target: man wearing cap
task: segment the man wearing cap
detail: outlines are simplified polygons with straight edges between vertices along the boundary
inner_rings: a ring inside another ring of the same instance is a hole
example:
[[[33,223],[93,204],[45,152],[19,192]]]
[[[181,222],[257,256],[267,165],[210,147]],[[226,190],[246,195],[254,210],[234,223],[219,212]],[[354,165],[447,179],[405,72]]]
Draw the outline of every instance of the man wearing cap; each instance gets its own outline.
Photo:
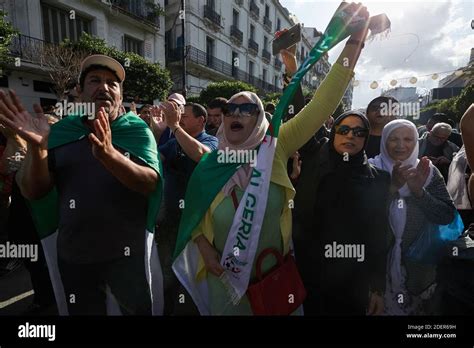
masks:
[[[28,152],[18,180],[23,195],[30,200],[32,214],[41,237],[46,256],[60,314],[85,315],[120,314],[160,314],[163,305],[161,271],[153,238],[154,226],[161,199],[161,168],[155,140],[150,130],[143,121],[131,113],[123,114],[119,112],[122,101],[125,70],[119,62],[105,55],[91,55],[82,62],[77,90],[81,101],[96,107],[94,115],[71,115],[50,127],[40,107],[35,105],[36,117],[27,112],[14,92],[0,94],[0,122],[15,131],[28,142]]]

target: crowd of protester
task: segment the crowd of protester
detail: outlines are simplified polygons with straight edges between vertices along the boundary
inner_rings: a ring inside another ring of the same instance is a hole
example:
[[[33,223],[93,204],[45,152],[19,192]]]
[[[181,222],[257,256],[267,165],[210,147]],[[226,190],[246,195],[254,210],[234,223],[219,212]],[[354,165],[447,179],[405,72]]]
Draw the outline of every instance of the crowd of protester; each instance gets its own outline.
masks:
[[[187,197],[204,193],[210,195],[190,231],[200,259],[189,279],[197,286],[206,285],[209,315],[253,315],[250,300],[246,294],[233,305],[222,277],[225,270],[221,260],[237,208],[252,177],[252,167],[248,164],[239,165],[216,192],[202,189],[211,186],[212,154],[220,150],[251,151],[261,147],[275,111],[275,104],[264,105],[255,93],[243,91],[228,98],[218,97],[205,106],[187,102],[182,94],[174,93],[158,105],[147,104],[124,113],[123,102],[124,67],[110,57],[95,55],[83,60],[77,85],[70,88],[69,100],[93,103],[97,113],[92,119],[86,115],[69,115],[58,121],[53,112],[35,105],[35,114],[28,112],[14,91],[0,91],[0,217],[1,241],[42,245],[43,240],[30,201],[40,201],[54,189],[57,194],[58,235],[55,243],[60,281],[67,299],[73,294],[76,301],[66,301],[69,314],[108,314],[108,298],[115,300],[122,314],[153,314],[153,288],[158,285],[163,293],[161,307],[165,315],[199,315],[198,303],[172,268],[183,216],[193,215],[194,205],[188,205]],[[474,274],[472,197],[474,186],[469,163],[474,162],[474,105],[465,112],[458,130],[445,114],[435,114],[420,128],[400,115],[382,114],[384,105],[398,103],[395,98],[380,96],[371,101],[364,112],[349,110],[340,115],[333,114],[351,79],[367,33],[366,28],[352,35],[324,81],[312,97],[306,101],[300,86],[292,102],[292,112],[285,115],[280,131],[273,161],[267,200],[255,255],[270,247],[284,255],[294,252],[297,266],[307,294],[300,313],[307,315],[410,315],[474,313]],[[42,253],[36,262],[26,261],[35,293],[35,306],[30,313],[58,304],[59,300],[51,265]],[[459,217],[465,227],[435,262],[426,262],[411,255],[412,246],[424,236],[452,223]],[[161,277],[153,278],[150,269],[142,265],[153,249],[143,240],[151,218],[155,228],[154,241],[159,259]],[[353,257],[330,258],[324,249],[333,244],[364,246],[362,261]],[[286,70],[283,83],[286,87],[297,67],[294,48],[281,51]],[[264,274],[275,267],[277,261],[269,258],[261,264]],[[151,209],[157,191],[163,192],[159,209]],[[251,282],[256,279],[257,269],[255,259],[250,276]],[[452,254],[454,245],[460,253]],[[351,65],[341,63],[346,58]]]

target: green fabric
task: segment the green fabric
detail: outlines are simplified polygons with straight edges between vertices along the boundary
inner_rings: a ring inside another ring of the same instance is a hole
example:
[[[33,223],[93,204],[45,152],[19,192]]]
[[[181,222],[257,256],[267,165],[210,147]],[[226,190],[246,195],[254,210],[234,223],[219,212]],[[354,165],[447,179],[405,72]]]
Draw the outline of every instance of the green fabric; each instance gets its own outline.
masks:
[[[191,238],[192,232],[198,225],[214,199],[218,193],[241,165],[237,163],[217,163],[218,151],[216,150],[203,156],[193,172],[188,183],[188,188],[185,195],[185,208],[181,217],[173,260],[179,255]]]
[[[149,195],[147,218],[147,228],[150,232],[154,232],[156,218],[160,207],[163,185],[162,168],[156,143],[153,134],[146,124],[141,119],[131,112],[123,115],[111,123],[112,141],[113,145],[119,147],[145,162],[160,175],[156,189]],[[58,196],[55,188],[42,199],[29,202],[32,211],[32,215],[41,238],[43,238],[55,232],[58,222]],[[52,126],[49,138],[48,149],[52,149],[81,139],[91,133],[90,129],[82,122],[81,117],[72,115],[63,119]]]
[[[259,238],[256,255],[260,255],[261,251],[267,248],[273,248],[283,253],[283,243],[280,228],[280,218],[281,212],[285,203],[285,195],[284,188],[270,181],[266,212]],[[243,296],[239,304],[235,306],[230,304],[228,293],[220,279],[209,272],[207,276],[208,282],[211,315],[253,315],[247,296]],[[214,245],[217,251],[222,254],[232,224],[235,211],[232,198],[227,196],[215,209],[212,217],[214,229]],[[269,256],[262,263],[262,271],[265,273],[276,265],[275,257]],[[256,277],[256,264],[257,260],[255,257],[250,278],[250,282],[254,281]],[[235,191],[239,202],[242,198],[244,192],[237,187]]]

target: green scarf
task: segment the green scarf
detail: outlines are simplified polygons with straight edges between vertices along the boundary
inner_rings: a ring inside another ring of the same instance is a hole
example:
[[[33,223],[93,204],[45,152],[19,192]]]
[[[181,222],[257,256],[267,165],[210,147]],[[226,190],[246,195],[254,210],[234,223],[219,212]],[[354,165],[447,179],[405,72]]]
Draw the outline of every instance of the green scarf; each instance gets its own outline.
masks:
[[[154,232],[156,218],[160,207],[163,185],[162,168],[155,140],[151,131],[143,121],[133,113],[130,112],[121,116],[111,123],[112,141],[113,145],[123,149],[132,155],[140,159],[157,172],[160,177],[156,188],[150,195],[148,199],[147,226],[148,231]],[[30,202],[33,219],[41,238],[47,237],[55,232],[59,221],[58,211],[58,197],[56,187],[41,199]],[[76,115],[71,115],[54,124],[51,128],[48,145],[48,149],[53,149],[63,145],[77,141],[86,137],[92,132],[83,122],[82,118]]]

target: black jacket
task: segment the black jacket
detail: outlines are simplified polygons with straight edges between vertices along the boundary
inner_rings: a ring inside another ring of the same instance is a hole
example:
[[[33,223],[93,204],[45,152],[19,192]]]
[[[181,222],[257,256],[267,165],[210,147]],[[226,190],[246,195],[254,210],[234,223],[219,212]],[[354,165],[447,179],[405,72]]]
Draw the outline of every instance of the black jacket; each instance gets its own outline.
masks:
[[[390,179],[389,173],[379,170],[368,164],[356,169],[332,171],[330,167],[329,143],[325,142],[322,146],[317,142],[307,143],[301,173],[296,190],[293,229],[296,261],[309,295],[304,305],[305,314],[349,314],[364,315],[367,306],[369,290],[383,292],[385,287],[386,259],[388,248],[389,227],[388,218],[388,203]],[[335,243],[345,245],[364,245],[364,260],[359,262],[354,258],[332,258],[325,256],[327,249]]]

